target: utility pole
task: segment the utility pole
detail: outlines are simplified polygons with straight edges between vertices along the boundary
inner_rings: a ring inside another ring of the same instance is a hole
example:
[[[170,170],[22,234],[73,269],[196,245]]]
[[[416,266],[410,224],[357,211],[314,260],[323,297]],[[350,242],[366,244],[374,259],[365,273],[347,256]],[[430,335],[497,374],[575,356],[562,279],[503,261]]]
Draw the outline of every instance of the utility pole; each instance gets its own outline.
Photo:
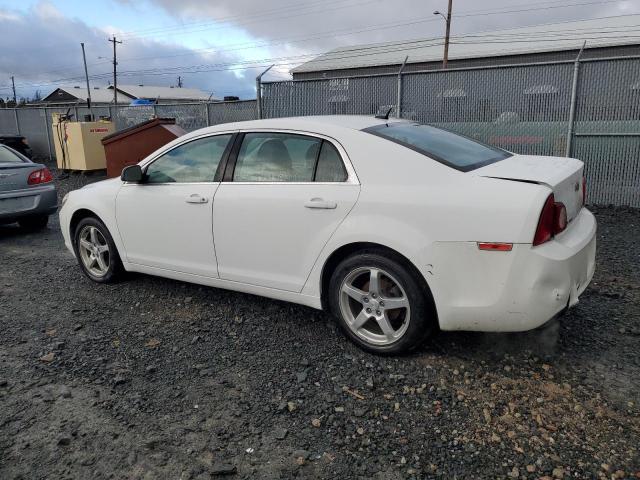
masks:
[[[182,83],[181,76],[178,76],[177,80],[178,80],[177,84],[178,88],[182,88]]]
[[[446,23],[445,40],[444,46],[443,65],[443,69],[447,69],[448,60],[448,56],[450,36],[450,29],[452,14],[452,0],[448,0],[448,11],[446,16],[439,11],[433,11],[434,15],[440,15],[444,19]]]
[[[82,41],[81,44],[83,59],[85,74],[87,93],[87,105],[92,119],[93,121],[93,114],[91,104],[91,94],[89,81],[88,74],[86,59],[84,44]]]
[[[447,69],[448,57],[449,46],[450,34],[450,30],[452,11],[452,0],[448,0],[448,11],[446,19],[445,45],[444,46],[443,69]]]
[[[112,39],[108,39],[109,42],[113,43],[113,77],[114,99],[114,111],[118,110],[117,109],[117,59],[116,48],[117,44],[122,44],[122,41],[117,41],[115,34],[114,34]]]
[[[17,105],[16,92],[15,87],[14,76],[11,76],[12,86],[13,93],[13,97],[14,105]]]

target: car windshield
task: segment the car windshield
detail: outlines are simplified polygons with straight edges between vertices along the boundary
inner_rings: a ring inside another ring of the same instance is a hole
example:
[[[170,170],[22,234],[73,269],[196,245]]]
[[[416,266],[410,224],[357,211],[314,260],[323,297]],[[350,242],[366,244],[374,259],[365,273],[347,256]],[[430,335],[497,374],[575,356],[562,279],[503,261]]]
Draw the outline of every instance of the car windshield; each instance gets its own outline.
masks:
[[[510,153],[501,149],[487,145],[466,137],[449,131],[426,125],[403,123],[395,124],[391,123],[367,128],[364,131],[392,141],[423,154],[439,162],[461,171],[468,171],[511,157]]]
[[[0,145],[0,163],[22,163],[25,161],[21,157],[10,150]]]

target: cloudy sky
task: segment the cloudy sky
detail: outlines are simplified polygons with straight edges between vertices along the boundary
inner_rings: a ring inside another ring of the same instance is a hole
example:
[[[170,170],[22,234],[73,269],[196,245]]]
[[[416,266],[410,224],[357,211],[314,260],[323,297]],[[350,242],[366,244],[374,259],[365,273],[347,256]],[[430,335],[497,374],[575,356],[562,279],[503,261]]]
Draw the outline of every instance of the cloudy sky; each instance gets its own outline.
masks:
[[[83,85],[84,81],[80,43],[85,42],[92,86],[105,86],[111,79],[112,46],[107,40],[113,33],[124,42],[118,46],[118,83],[174,86],[180,74],[184,86],[199,88],[220,97],[231,94],[250,99],[254,94],[255,76],[269,64],[277,64],[268,75],[269,79],[289,78],[289,69],[322,52],[341,46],[386,41],[436,37],[444,34],[444,20],[432,14],[434,10],[446,11],[446,0],[273,0],[269,2],[249,0],[0,0],[0,97],[11,96],[10,77],[14,75],[18,96],[31,97],[37,89],[44,96],[60,84]],[[498,30],[521,26],[640,13],[640,0],[454,0],[452,35]]]

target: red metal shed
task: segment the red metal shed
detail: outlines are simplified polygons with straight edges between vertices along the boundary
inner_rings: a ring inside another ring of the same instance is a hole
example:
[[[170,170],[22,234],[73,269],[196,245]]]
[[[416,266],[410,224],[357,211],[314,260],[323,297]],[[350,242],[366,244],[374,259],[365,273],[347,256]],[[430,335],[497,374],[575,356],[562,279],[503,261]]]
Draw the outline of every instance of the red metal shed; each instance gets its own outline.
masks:
[[[105,149],[107,172],[107,177],[118,177],[125,166],[136,164],[159,148],[186,133],[182,128],[175,124],[175,118],[155,118],[114,133],[103,138],[102,143]]]

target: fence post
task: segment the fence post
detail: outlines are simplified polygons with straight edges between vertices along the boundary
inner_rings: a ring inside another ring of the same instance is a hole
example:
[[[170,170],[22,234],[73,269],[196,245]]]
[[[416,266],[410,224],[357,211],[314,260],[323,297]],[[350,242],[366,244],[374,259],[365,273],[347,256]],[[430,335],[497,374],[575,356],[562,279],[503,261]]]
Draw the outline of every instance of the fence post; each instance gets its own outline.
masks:
[[[76,104],[74,107],[74,110],[75,118],[77,122],[81,122],[82,121],[79,117],[78,108]]]
[[[51,139],[49,128],[47,111],[46,107],[43,109],[44,113],[44,119],[45,129],[47,137],[47,143],[49,155],[49,161],[52,161]]]
[[[258,119],[262,119],[262,103],[261,84],[261,80],[262,76],[268,72],[274,65],[271,65],[256,77],[256,97],[257,115]]]
[[[152,106],[153,110],[153,117],[156,118],[157,118],[157,105],[155,102]]]
[[[20,135],[20,127],[18,115],[17,110],[17,108],[14,108],[14,117],[16,129],[16,134],[19,135]]]
[[[586,40],[582,46],[575,60],[574,65],[570,107],[566,145],[565,156],[570,158],[571,153],[574,130],[575,117],[577,98],[578,79],[579,75],[580,61],[581,56],[586,45]]]
[[[210,126],[210,105],[208,101],[206,104],[205,102],[206,110],[206,125],[209,126]]]
[[[396,110],[397,118],[401,118],[402,98],[402,74],[409,56],[406,56],[398,72],[397,77],[397,103]]]

